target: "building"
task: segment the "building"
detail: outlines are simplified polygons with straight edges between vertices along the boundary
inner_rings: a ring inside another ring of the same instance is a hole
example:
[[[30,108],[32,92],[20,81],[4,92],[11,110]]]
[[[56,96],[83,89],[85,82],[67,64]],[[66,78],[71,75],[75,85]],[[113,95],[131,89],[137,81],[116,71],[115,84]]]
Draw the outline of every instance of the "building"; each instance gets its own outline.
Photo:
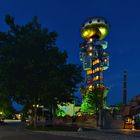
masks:
[[[135,121],[135,128],[140,128],[140,94],[134,97],[129,101],[127,105],[122,107],[122,114],[123,118],[127,121],[127,120],[131,120],[134,119]],[[133,121],[130,121],[130,125],[132,122]]]

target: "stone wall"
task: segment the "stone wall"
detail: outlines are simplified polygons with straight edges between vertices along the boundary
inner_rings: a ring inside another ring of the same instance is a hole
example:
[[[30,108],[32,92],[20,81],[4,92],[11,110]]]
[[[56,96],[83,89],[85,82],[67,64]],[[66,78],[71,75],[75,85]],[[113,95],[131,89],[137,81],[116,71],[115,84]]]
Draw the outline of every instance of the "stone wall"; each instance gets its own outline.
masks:
[[[95,129],[97,128],[97,124],[96,117],[94,116],[84,115],[86,116],[68,117],[70,116],[64,117],[54,117],[53,120],[53,125],[63,125],[72,126],[79,127],[90,128]],[[122,129],[123,127],[123,123],[122,119],[118,119],[114,118],[109,114],[106,114],[104,117],[104,129]]]
[[[80,116],[72,117],[66,116],[68,117],[54,117],[53,120],[53,125],[66,125],[79,127],[90,128],[96,128],[96,117],[94,116],[90,116],[86,115],[84,116]]]

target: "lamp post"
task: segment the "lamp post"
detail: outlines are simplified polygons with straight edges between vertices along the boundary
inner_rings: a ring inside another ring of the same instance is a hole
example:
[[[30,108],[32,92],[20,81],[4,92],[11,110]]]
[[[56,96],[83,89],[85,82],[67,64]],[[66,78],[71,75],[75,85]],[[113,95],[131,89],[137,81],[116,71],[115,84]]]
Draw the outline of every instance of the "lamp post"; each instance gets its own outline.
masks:
[[[40,106],[37,104],[33,104],[34,112],[34,128],[38,127],[37,126],[37,108]]]
[[[107,52],[105,52],[105,48],[106,49],[108,45],[107,41],[104,41],[104,38],[107,36],[109,28],[109,23],[102,17],[93,17],[86,21],[82,26],[80,32],[81,30],[81,36],[85,41],[81,43],[80,44],[80,60],[81,60],[83,64],[83,68],[86,72],[86,90],[92,92],[90,93],[95,94],[96,99],[95,100],[96,107],[98,111],[98,115],[97,126],[99,129],[103,127],[103,123],[102,114],[103,110],[104,90],[105,89],[103,73],[109,66],[109,56]]]

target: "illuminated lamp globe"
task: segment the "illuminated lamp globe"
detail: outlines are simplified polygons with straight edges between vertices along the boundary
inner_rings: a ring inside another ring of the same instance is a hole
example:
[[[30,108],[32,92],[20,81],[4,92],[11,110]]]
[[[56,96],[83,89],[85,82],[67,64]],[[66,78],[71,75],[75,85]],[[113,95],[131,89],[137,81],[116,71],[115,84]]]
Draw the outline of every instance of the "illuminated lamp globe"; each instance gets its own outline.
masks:
[[[95,38],[99,40],[103,40],[107,35],[109,30],[109,23],[102,17],[94,17],[88,20],[82,25],[81,30],[81,37],[86,40],[90,40],[91,38]]]

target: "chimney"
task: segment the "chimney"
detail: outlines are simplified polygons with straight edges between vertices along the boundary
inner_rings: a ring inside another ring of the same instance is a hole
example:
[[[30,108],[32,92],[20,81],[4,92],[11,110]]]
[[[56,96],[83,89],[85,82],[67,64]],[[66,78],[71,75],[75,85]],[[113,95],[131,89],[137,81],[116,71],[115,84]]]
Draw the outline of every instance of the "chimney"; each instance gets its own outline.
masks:
[[[127,78],[126,69],[124,72],[124,79],[123,92],[123,105],[126,105],[127,103]]]

